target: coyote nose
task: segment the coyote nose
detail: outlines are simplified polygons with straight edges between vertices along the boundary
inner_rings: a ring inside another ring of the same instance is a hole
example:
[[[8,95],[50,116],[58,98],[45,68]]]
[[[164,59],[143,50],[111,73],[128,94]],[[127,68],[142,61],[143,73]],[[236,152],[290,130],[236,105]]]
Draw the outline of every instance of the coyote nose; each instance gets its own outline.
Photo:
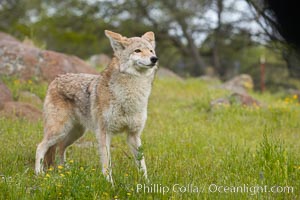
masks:
[[[150,59],[150,60],[154,65],[158,60],[158,58],[154,56],[153,55]]]

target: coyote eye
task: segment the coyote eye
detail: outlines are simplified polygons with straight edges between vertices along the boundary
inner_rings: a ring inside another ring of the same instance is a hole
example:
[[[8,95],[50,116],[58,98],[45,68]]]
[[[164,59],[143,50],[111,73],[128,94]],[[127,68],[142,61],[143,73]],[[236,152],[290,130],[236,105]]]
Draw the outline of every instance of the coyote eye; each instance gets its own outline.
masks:
[[[150,50],[151,53],[153,53],[153,50]]]
[[[140,49],[137,49],[133,52],[138,53],[142,52],[141,51]]]

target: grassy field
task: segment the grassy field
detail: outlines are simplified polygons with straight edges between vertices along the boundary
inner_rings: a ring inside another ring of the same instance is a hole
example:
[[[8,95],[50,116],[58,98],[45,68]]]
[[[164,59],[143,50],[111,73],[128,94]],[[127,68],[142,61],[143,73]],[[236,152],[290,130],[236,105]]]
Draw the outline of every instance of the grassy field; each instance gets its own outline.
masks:
[[[36,146],[42,138],[42,122],[31,123],[25,120],[13,120],[0,118],[0,199],[300,199],[300,139],[300,106],[293,97],[284,98],[268,94],[252,94],[267,105],[263,108],[254,107],[250,108],[237,105],[229,107],[222,107],[210,109],[210,100],[229,94],[212,86],[213,84],[193,79],[183,82],[177,82],[173,80],[156,80],[150,100],[147,124],[142,136],[150,183],[145,183],[135,166],[132,156],[128,152],[125,135],[119,135],[113,138],[112,145],[113,175],[116,184],[114,188],[106,181],[101,172],[96,140],[93,133],[88,133],[78,142],[67,150],[67,165],[51,168],[42,176],[34,176],[34,161]],[[43,98],[46,86],[37,87],[31,82],[21,86],[16,82],[9,85],[17,97],[18,87],[26,88],[36,93]]]

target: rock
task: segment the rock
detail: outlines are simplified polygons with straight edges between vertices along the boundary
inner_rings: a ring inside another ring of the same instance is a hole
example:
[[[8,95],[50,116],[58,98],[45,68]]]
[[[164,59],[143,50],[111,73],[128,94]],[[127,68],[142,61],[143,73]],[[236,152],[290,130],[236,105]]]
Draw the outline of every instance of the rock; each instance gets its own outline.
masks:
[[[220,99],[216,99],[212,101],[211,101],[210,105],[212,106],[210,107],[223,106],[227,106],[225,105],[229,106],[231,104],[229,98],[218,98]]]
[[[95,68],[100,66],[101,67],[107,67],[111,61],[111,59],[108,55],[104,54],[97,54],[99,55],[94,55],[89,58],[89,63]]]
[[[0,42],[2,40],[14,42],[19,42],[17,39],[8,34],[1,32],[0,33]]]
[[[176,79],[182,81],[183,81],[183,78],[182,78],[178,75],[169,69],[163,67],[159,67],[157,71],[156,76],[159,78],[171,78]]]
[[[235,93],[246,94],[247,94],[247,92],[253,89],[253,80],[251,76],[246,74],[241,74],[229,80],[221,85],[221,88],[223,88],[231,91]]]
[[[1,109],[2,108],[4,103],[10,101],[14,100],[13,99],[11,91],[9,90],[5,84],[0,81],[0,111]]]
[[[231,104],[238,104],[246,106],[261,106],[261,103],[257,100],[250,96],[251,95],[236,93],[232,93],[230,97],[229,96]]]
[[[27,45],[26,43],[22,43],[7,34],[1,33],[0,38],[0,74],[11,75],[15,75],[25,80],[30,79],[33,77],[36,77],[42,80],[51,81],[59,74],[68,73],[86,73],[97,74],[96,70],[82,60],[77,57],[51,51],[45,50],[40,49],[31,45]]]
[[[294,99],[297,99],[298,102],[300,102],[300,90],[291,89],[287,89],[289,90],[286,90],[286,93],[289,95],[293,96]]]
[[[86,63],[82,60],[75,56],[71,56],[51,51],[43,51],[40,55],[40,57],[41,61],[39,63],[41,74],[44,80],[51,81],[59,74],[70,73],[82,73],[97,74],[97,71],[91,67]]]
[[[207,66],[204,71],[205,76],[204,74],[204,76],[215,77],[216,75],[215,69],[213,67],[209,66]]]
[[[28,103],[29,103],[37,107],[37,108],[41,108],[43,104],[42,100],[35,94],[28,91],[21,91],[19,95],[18,100],[19,102]]]
[[[210,105],[211,105],[212,109],[213,107],[222,106],[239,105],[241,105],[249,107],[259,107],[263,105],[260,102],[249,95],[248,94],[232,93],[230,96],[221,98],[211,101]]]
[[[221,82],[220,79],[215,76],[201,75],[203,76],[199,76],[198,79],[202,81],[214,83],[220,83]]]
[[[3,116],[9,118],[24,118],[29,120],[30,121],[34,122],[42,118],[42,112],[33,106],[27,103],[15,102],[5,102],[3,108],[0,112],[0,116]]]

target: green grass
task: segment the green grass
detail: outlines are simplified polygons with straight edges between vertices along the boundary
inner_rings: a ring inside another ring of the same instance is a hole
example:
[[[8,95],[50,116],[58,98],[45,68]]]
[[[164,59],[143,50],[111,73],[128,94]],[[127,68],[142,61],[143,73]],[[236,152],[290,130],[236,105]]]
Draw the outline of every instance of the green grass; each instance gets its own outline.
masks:
[[[19,79],[16,77],[5,76],[1,76],[0,78],[10,90],[12,93],[12,95],[14,100],[18,100],[20,92],[23,91],[28,91],[33,93],[37,95],[39,98],[44,99],[44,97],[45,97],[48,84],[47,83],[38,81],[37,78],[34,77],[29,80],[23,80]]]
[[[97,144],[95,137],[92,133],[88,133],[74,145],[69,148],[67,154],[68,161],[65,166],[48,170],[44,176],[34,176],[34,160],[36,147],[42,138],[43,122],[30,123],[25,120],[0,119],[0,199],[300,199],[300,158],[299,154],[300,144],[299,134],[300,128],[300,105],[291,97],[284,100],[270,94],[263,95],[255,94],[256,98],[269,104],[263,108],[247,108],[242,106],[222,107],[210,109],[209,102],[213,99],[229,94],[200,80],[188,80],[184,82],[177,82],[173,80],[156,80],[150,100],[147,124],[143,133],[142,137],[150,181],[149,185],[145,183],[135,167],[131,154],[129,154],[125,136],[120,134],[113,139],[112,144],[113,176],[116,184],[114,188],[105,180],[101,173]],[[157,183],[161,189],[169,187],[170,191],[165,193],[159,192],[137,192],[137,184],[145,184],[150,187]],[[214,190],[215,185],[226,187],[232,190],[233,186],[248,187],[248,192],[210,192],[209,189]],[[267,192],[257,191],[254,186],[266,187],[269,191],[272,186],[293,187],[293,192]],[[183,186],[192,186],[193,191],[179,192],[176,184]],[[33,91],[46,91],[36,87]],[[171,191],[174,184],[176,191]]]

